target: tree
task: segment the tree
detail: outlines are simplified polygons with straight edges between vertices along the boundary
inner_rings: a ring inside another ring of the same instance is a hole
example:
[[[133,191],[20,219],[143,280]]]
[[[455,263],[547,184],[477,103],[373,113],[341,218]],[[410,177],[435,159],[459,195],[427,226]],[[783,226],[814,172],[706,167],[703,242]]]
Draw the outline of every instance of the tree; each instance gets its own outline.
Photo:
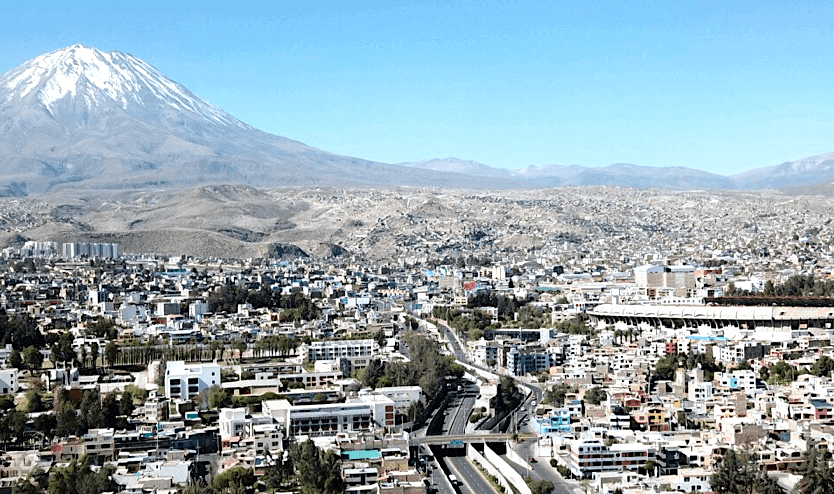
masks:
[[[218,492],[242,492],[246,488],[254,485],[255,481],[254,470],[238,466],[229,469],[215,476],[212,480],[212,488]]]
[[[14,368],[20,370],[24,369],[24,363],[20,353],[16,350],[12,350],[12,351],[9,357],[9,365]]]
[[[109,341],[105,347],[104,354],[109,366],[112,367],[114,366],[118,357],[119,351],[118,345],[115,342]]]
[[[53,468],[49,473],[48,494],[55,494],[73,493],[82,494],[100,494],[104,492],[113,492],[118,491],[118,486],[112,479],[113,467],[104,467],[95,472],[90,468],[91,460],[86,455],[80,462],[73,460],[66,468]]]
[[[37,390],[33,389],[26,392],[27,405],[26,409],[27,413],[31,413],[43,411],[43,404],[42,399],[40,394]]]
[[[526,477],[525,481],[533,494],[550,494],[555,487],[553,483],[547,480],[535,480],[530,477]]]
[[[752,494],[754,483],[756,476],[754,463],[750,456],[746,453],[740,452],[730,449],[725,454],[720,463],[715,470],[710,482],[711,487],[719,494]]]
[[[823,377],[824,376],[830,376],[832,371],[834,370],[834,359],[826,355],[823,355],[815,362],[811,368],[811,373],[817,376]]]
[[[30,371],[36,371],[40,370],[44,359],[43,355],[37,348],[33,346],[29,346],[24,349],[23,354],[23,359],[26,366]]]
[[[331,451],[321,452],[310,439],[302,443],[295,443],[290,446],[289,456],[297,476],[302,494],[320,493],[325,494],[335,494],[344,492],[345,485],[341,475],[340,461],[337,455]]]
[[[603,400],[607,399],[607,395],[606,391],[599,387],[595,387],[585,392],[584,397],[585,401],[591,404],[595,405],[599,405]]]
[[[100,351],[98,343],[94,342],[90,346],[90,351],[91,365],[93,369],[97,369],[97,360],[99,356]]]
[[[674,379],[676,370],[679,366],[676,354],[667,354],[667,355],[659,359],[655,367],[653,374],[653,379],[665,381],[670,381]]]
[[[217,385],[209,387],[209,407],[216,410],[220,408],[229,406],[231,402],[231,398],[228,391],[224,389]]]
[[[557,407],[563,407],[567,393],[574,393],[578,390],[564,383],[559,383],[544,391],[543,399],[545,403],[551,404]]]
[[[40,492],[38,488],[28,479],[21,479],[12,486],[11,494],[37,494]]]
[[[645,462],[644,468],[649,475],[654,475],[659,466],[654,460],[649,460]]]
[[[832,469],[830,463],[831,459],[827,451],[819,451],[814,445],[810,445],[805,454],[805,465],[803,469],[803,477],[796,486],[796,494],[817,494],[834,492],[834,469]]]
[[[375,334],[374,339],[380,348],[384,348],[386,346],[387,340],[384,330],[381,329]]]

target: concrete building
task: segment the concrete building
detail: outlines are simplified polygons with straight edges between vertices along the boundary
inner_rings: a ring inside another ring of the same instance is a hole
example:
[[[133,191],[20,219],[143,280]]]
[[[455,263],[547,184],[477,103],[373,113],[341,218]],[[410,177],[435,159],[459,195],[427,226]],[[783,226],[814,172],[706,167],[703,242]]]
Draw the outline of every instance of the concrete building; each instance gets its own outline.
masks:
[[[363,357],[370,357],[378,353],[378,344],[372,339],[362,339],[359,340],[314,341],[302,349],[307,361],[312,362],[323,360],[334,360],[338,358]]]
[[[189,400],[191,399],[210,387],[215,385],[219,385],[221,381],[220,374],[220,365],[216,364],[187,364],[183,361],[172,361],[167,363],[164,382],[165,392],[166,397],[170,399],[176,399]]]
[[[307,435],[314,436],[327,436],[341,433],[364,432],[372,431],[375,426],[382,427],[393,427],[395,423],[395,402],[385,396],[364,396],[359,400],[351,402],[331,404],[293,405],[286,400],[268,400],[263,402],[263,414],[272,416],[274,420],[283,426],[289,436]]]
[[[643,467],[650,458],[650,446],[639,443],[614,444],[608,447],[600,439],[592,438],[582,438],[567,441],[569,449],[567,465],[572,474],[581,478],[591,478],[594,473],[605,472],[616,472],[624,470],[636,470]]]
[[[507,353],[507,362],[506,366],[509,373],[514,376],[523,376],[530,372],[538,372],[549,368],[553,365],[551,354],[543,352],[529,353],[522,353],[518,348],[514,347]]]
[[[686,296],[696,288],[695,279],[695,267],[687,265],[675,265],[671,266],[661,265],[643,265],[634,268],[635,284],[651,298],[657,298],[659,289],[672,289],[674,296]]]
[[[12,368],[10,369],[4,369],[0,370],[0,394],[8,394],[17,393],[19,388],[19,374],[17,369]]]

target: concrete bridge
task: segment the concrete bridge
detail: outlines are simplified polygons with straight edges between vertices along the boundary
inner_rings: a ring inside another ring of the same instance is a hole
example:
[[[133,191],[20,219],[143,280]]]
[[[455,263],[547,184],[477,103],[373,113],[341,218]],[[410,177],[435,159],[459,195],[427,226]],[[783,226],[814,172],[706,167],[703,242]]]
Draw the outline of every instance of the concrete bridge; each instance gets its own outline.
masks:
[[[411,437],[411,442],[416,444],[437,445],[462,445],[475,442],[479,443],[490,442],[505,442],[513,439],[513,434],[501,433],[490,433],[486,431],[482,433],[456,434],[451,434],[427,436],[420,438]],[[537,438],[538,436],[534,434],[516,434],[517,441],[522,441],[528,439]]]

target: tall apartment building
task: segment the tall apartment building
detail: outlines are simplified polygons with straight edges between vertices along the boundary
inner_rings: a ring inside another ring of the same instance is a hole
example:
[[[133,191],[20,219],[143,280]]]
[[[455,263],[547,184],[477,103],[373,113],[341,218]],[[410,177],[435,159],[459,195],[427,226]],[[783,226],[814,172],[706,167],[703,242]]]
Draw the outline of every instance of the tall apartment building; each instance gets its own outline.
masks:
[[[510,374],[514,376],[522,376],[530,372],[538,372],[542,370],[550,368],[553,364],[552,358],[550,353],[543,352],[539,353],[522,353],[519,349],[514,347],[507,354],[507,369]]]
[[[71,243],[62,243],[62,249],[63,257],[71,259],[84,256],[89,257],[96,257],[110,259],[115,259],[120,257],[119,244],[113,243],[104,243],[75,242]]]

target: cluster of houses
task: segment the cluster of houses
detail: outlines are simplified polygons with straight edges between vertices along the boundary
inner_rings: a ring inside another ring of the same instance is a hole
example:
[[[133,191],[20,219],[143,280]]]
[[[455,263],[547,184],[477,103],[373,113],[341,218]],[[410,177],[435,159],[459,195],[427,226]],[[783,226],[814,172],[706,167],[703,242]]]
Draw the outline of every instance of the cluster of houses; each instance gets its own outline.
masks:
[[[80,437],[61,437],[26,448],[9,448],[0,469],[0,485],[9,486],[37,469],[49,470],[85,456],[115,467],[114,479],[128,492],[163,491],[236,466],[251,468],[261,476],[294,441],[308,438],[339,453],[348,492],[426,492],[425,473],[416,469],[406,429],[408,410],[426,399],[418,386],[365,389],[354,376],[374,360],[408,360],[398,349],[398,333],[443,308],[467,314],[485,310],[499,323],[495,307],[468,307],[472,295],[491,293],[523,301],[547,315],[542,328],[511,323],[495,324],[465,345],[471,362],[494,373],[510,375],[548,391],[556,386],[568,386],[562,403],[539,402],[528,424],[538,435],[536,456],[554,461],[566,476],[592,480],[602,492],[633,489],[707,491],[714,465],[730,448],[746,448],[789,489],[800,479],[795,472],[807,447],[829,448],[834,387],[831,376],[807,373],[820,356],[830,355],[834,308],[819,306],[745,306],[705,304],[721,296],[734,275],[721,269],[657,263],[641,266],[614,279],[587,278],[536,266],[501,265],[467,269],[445,265],[429,269],[302,260],[274,263],[227,263],[178,259],[51,261],[31,268],[14,262],[4,265],[0,282],[0,305],[8,317],[29,317],[43,335],[71,333],[77,362],[54,362],[51,348],[38,348],[46,365],[40,370],[11,367],[12,346],[0,350],[0,394],[21,398],[27,390],[98,389],[102,394],[122,392],[130,385],[147,392],[128,418],[129,429],[91,429]],[[262,307],[250,300],[237,301],[233,310],[216,311],[218,293],[227,288],[253,292],[267,286],[275,295],[299,295],[317,306],[319,316],[311,320],[299,319],[290,308]],[[767,369],[783,361],[797,370],[788,380],[766,380]],[[684,354],[670,379],[654,377],[659,361]],[[113,322],[116,340],[87,331],[102,320]],[[558,323],[580,317],[588,331],[569,332]],[[146,361],[149,351],[186,358]],[[210,406],[217,395],[225,397],[222,407]],[[118,352],[106,356],[104,349],[115,342]],[[46,411],[29,413],[28,424],[33,422]],[[118,371],[131,365],[145,370]],[[295,342],[282,348],[276,341]],[[701,368],[708,360],[716,369]]]

